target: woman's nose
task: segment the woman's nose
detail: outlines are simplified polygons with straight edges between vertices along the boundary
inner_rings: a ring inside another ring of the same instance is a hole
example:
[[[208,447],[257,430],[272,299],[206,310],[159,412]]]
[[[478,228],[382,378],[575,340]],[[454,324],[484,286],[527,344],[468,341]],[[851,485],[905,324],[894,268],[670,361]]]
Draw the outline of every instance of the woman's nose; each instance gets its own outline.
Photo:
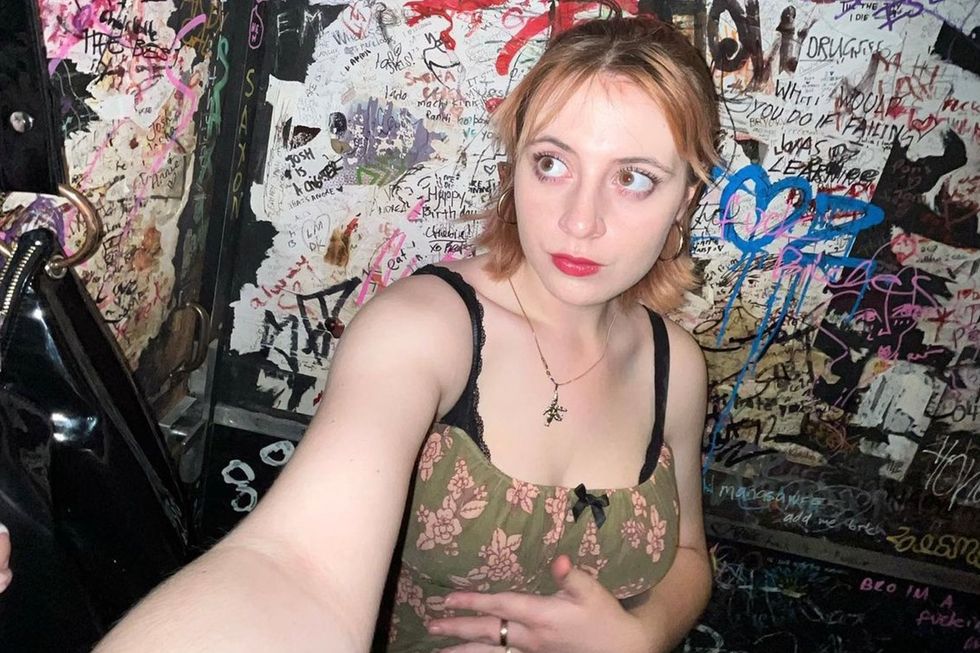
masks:
[[[576,187],[575,191],[569,194],[559,223],[562,230],[576,238],[594,238],[605,234],[605,224],[602,214],[604,207],[600,190],[591,184],[581,183]]]

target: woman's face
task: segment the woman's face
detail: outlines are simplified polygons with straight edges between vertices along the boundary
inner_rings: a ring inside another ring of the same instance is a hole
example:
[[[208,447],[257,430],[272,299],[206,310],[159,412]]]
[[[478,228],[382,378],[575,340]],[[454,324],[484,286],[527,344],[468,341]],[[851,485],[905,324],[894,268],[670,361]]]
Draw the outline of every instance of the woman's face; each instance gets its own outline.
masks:
[[[681,217],[695,187],[688,185],[688,166],[677,150],[664,113],[645,91],[627,80],[607,76],[583,84],[518,154],[514,171],[514,190],[520,242],[527,262],[553,296],[571,304],[584,305],[606,301],[629,289],[647,274],[657,260],[673,226]],[[676,229],[669,246],[676,247]]]

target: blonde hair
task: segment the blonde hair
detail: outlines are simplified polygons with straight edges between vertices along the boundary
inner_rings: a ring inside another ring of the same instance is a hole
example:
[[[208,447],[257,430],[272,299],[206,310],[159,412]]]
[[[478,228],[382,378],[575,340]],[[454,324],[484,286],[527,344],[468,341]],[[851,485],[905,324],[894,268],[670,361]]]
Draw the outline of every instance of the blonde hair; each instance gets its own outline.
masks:
[[[522,146],[547,125],[567,99],[585,83],[604,75],[627,79],[646,91],[664,112],[677,149],[690,168],[689,184],[699,186],[680,221],[683,242],[677,242],[676,235],[669,237],[664,251],[683,250],[675,259],[660,258],[647,275],[622,295],[625,302],[639,302],[664,313],[681,305],[684,293],[699,284],[689,252],[690,221],[718,157],[715,143],[720,123],[712,77],[700,53],[672,26],[652,17],[616,18],[587,21],[558,35],[526,76],[492,113],[491,124],[509,162],[514,161]],[[489,251],[488,271],[495,280],[511,276],[524,258],[515,224],[516,216],[512,187],[512,164],[507,164],[491,210],[483,215],[487,224],[475,243]]]

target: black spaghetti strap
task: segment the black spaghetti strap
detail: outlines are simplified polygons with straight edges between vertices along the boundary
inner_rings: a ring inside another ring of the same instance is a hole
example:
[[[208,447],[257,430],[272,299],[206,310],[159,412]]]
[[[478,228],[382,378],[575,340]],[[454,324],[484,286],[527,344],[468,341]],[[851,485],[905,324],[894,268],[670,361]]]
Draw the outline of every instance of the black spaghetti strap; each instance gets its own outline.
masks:
[[[470,373],[464,391],[454,406],[439,421],[444,424],[461,428],[470,436],[488,459],[491,457],[483,438],[483,422],[478,410],[479,400],[477,381],[482,365],[482,351],[485,338],[483,323],[484,315],[482,306],[473,287],[456,272],[440,266],[430,264],[416,270],[413,274],[426,274],[439,277],[453,288],[464,302],[469,313],[473,335],[473,353]]]
[[[663,434],[670,365],[670,351],[668,334],[662,317],[654,311],[648,309],[653,331],[654,347],[655,401],[653,430],[639,478],[640,483],[646,482],[652,475],[658,462],[663,443]]]

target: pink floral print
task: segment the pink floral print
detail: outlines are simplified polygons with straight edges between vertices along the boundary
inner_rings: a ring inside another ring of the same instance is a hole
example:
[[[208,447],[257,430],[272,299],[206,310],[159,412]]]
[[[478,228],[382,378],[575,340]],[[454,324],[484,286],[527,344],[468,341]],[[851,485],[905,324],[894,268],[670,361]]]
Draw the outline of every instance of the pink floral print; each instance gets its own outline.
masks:
[[[485,563],[469,571],[465,577],[451,576],[450,580],[456,588],[473,591],[486,592],[491,589],[491,583],[509,582],[509,588],[515,588],[524,583],[524,570],[518,559],[518,552],[523,538],[521,534],[507,535],[504,530],[496,527],[489,543],[480,547],[478,555]]]
[[[453,441],[452,436],[448,430],[443,433],[432,433],[427,440],[420,458],[418,470],[419,476],[422,481],[428,481],[432,474],[435,464],[439,462],[444,456],[444,446],[446,450],[452,447]]]
[[[514,479],[513,478],[511,487],[507,489],[505,496],[506,500],[511,504],[519,507],[528,514],[532,513],[534,505],[534,500],[539,496],[540,490],[536,485]]]
[[[639,521],[635,519],[629,519],[621,525],[620,533],[626,543],[633,549],[639,549],[645,534],[643,527]]]
[[[611,590],[611,592],[616,598],[621,600],[630,597],[635,596],[649,589],[650,585],[645,578],[641,577],[637,579]]]
[[[393,614],[390,625],[388,635],[388,644],[390,645],[394,643],[398,638],[400,634],[398,627],[401,621],[401,619],[398,614]]]
[[[630,492],[635,517],[645,517],[647,513],[647,502],[645,498],[638,490],[634,488]]]
[[[423,591],[421,587],[413,582],[411,577],[406,569],[402,569],[397,584],[395,599],[395,605],[406,604],[410,606],[417,616],[421,618],[424,616],[425,612],[423,605]]]
[[[445,606],[445,596],[434,595],[426,598],[425,602],[427,610],[427,614],[440,618],[444,618],[456,616],[457,612]]]
[[[446,496],[443,500],[442,507],[434,511],[426,509],[424,505],[418,508],[418,518],[425,524],[425,530],[420,534],[416,544],[419,549],[424,550],[433,549],[437,544],[450,548],[454,551],[458,551],[455,539],[462,531],[462,525],[457,513],[455,500],[450,496]]]
[[[598,540],[598,529],[594,521],[590,521],[587,526],[581,542],[578,549],[578,558],[576,562],[576,566],[589,573],[596,578],[609,561],[601,556],[601,546]]]
[[[459,458],[455,466],[454,474],[447,487],[449,494],[443,498],[441,507],[435,510],[428,509],[424,504],[420,504],[416,513],[418,520],[425,526],[416,541],[416,547],[421,550],[430,550],[438,546],[444,547],[445,554],[453,556],[458,555],[458,538],[463,529],[462,519],[471,520],[477,518],[484,510],[487,504],[487,491],[485,485],[476,486],[468,470],[465,460]]]
[[[659,561],[664,550],[665,546],[665,537],[667,525],[666,521],[660,519],[659,514],[655,506],[650,508],[650,518],[651,528],[647,531],[646,542],[646,552],[651,558],[655,562]]]
[[[482,455],[465,441],[468,436],[452,426],[425,439],[416,469],[416,491],[412,498],[414,518],[395,591],[394,613],[389,632],[391,652],[404,653],[423,649],[430,640],[424,625],[434,618],[453,616],[454,610],[445,607],[445,597],[452,589],[482,592],[554,592],[547,563],[563,552],[573,557],[573,565],[593,576],[619,599],[635,596],[655,585],[670,565],[676,545],[678,506],[669,447],[662,447],[655,476],[636,487],[608,491],[610,502],[603,528],[597,528],[593,513],[587,510],[576,521],[570,508],[577,499],[570,488],[534,485],[504,475],[475,457]]]
[[[585,533],[579,547],[578,552],[578,557],[592,556],[596,556],[600,554],[600,546],[598,540],[598,532],[595,521],[592,521],[587,525]]]
[[[480,568],[481,573],[485,573],[487,578],[492,581],[512,580],[519,581],[523,576],[523,571],[516,555],[522,541],[522,534],[516,534],[508,536],[502,529],[496,528],[492,536],[490,543],[481,547],[479,553],[480,558],[484,559],[486,564]]]
[[[459,497],[468,488],[472,486],[474,482],[468,470],[465,459],[459,458],[456,462],[454,469],[454,473],[449,482],[448,489],[452,497]]]
[[[563,534],[566,520],[572,517],[568,508],[568,495],[560,495],[556,492],[555,496],[546,498],[545,503],[545,511],[551,518],[553,523],[552,527],[543,537],[543,543],[547,545],[553,545],[557,543]]]

